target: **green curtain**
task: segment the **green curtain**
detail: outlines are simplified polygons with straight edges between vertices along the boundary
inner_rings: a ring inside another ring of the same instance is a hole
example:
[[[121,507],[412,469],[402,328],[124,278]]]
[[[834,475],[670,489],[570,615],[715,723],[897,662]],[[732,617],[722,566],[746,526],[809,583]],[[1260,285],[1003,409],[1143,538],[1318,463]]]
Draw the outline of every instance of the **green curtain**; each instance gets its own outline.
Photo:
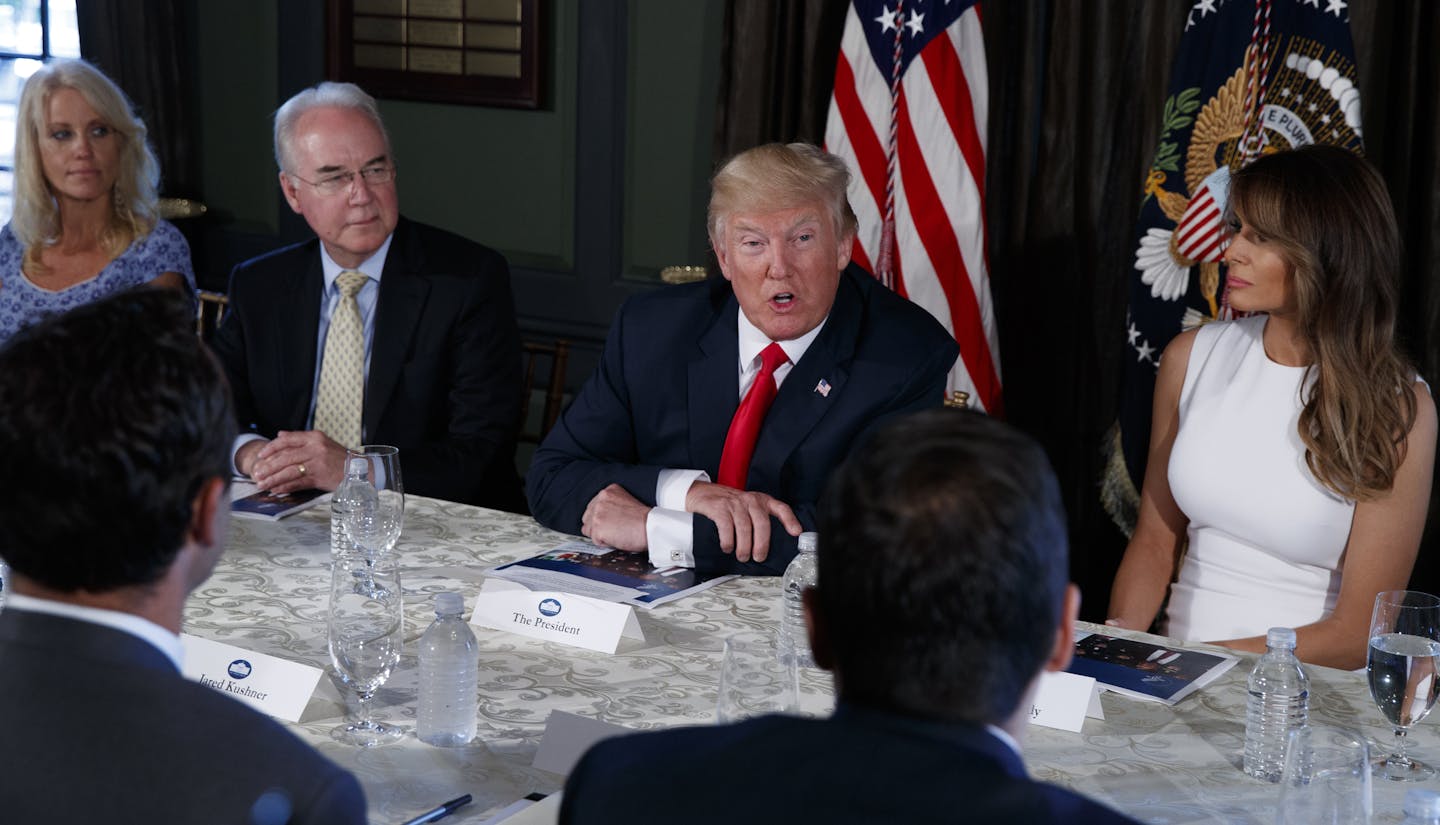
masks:
[[[173,197],[199,197],[198,108],[194,104],[195,86],[191,67],[186,64],[186,39],[190,34],[183,0],[75,0],[82,55],[112,78],[132,100],[146,125],[152,145],[160,162],[162,175],[161,193]]]

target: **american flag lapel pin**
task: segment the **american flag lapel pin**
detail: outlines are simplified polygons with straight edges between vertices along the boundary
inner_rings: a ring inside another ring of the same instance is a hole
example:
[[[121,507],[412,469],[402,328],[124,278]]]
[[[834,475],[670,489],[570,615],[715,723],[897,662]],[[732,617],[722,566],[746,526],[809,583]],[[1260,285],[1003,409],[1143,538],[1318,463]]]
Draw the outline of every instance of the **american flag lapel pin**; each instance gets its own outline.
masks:
[[[828,397],[831,387],[827,380],[821,379],[817,384],[814,391],[824,397]]]

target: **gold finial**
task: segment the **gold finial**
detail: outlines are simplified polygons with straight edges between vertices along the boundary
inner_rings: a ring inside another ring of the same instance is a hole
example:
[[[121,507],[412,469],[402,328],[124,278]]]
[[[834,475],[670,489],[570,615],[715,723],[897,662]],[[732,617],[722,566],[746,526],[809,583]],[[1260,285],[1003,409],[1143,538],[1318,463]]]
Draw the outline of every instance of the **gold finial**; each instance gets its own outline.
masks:
[[[669,284],[680,284],[704,280],[707,276],[707,269],[703,266],[669,266],[662,269],[660,275],[662,282]]]
[[[944,407],[951,408],[968,409],[970,406],[970,393],[960,390],[955,390],[944,400]]]

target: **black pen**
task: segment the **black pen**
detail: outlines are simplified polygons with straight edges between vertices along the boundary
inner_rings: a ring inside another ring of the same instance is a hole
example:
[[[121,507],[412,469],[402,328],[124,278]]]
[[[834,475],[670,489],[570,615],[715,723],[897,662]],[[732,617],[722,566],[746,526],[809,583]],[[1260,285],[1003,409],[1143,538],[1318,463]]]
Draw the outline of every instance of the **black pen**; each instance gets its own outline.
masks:
[[[422,825],[440,820],[462,806],[471,802],[473,797],[469,794],[464,795],[449,801],[436,808],[406,822],[402,825]]]

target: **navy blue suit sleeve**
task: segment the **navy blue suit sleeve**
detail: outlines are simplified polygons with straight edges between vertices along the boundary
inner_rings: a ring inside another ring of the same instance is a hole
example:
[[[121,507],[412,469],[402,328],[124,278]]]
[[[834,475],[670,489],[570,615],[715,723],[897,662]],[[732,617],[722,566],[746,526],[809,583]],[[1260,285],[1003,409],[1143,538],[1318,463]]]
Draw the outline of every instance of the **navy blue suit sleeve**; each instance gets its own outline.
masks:
[[[623,307],[611,327],[598,367],[539,447],[527,475],[527,494],[532,514],[543,526],[566,533],[580,534],[583,511],[601,490],[613,483],[620,485],[639,501],[653,507],[660,466],[640,464],[625,361],[625,311]]]
[[[732,553],[726,553],[720,549],[718,531],[714,522],[703,516],[695,515],[692,535],[695,569],[703,573],[780,576],[798,551],[798,537],[789,536],[779,519],[771,517],[770,549],[764,562],[739,562]],[[792,506],[792,510],[806,531],[817,529],[813,503],[804,503]]]
[[[590,795],[590,788],[597,763],[595,755],[597,749],[593,746],[580,760],[567,778],[561,800],[561,808],[558,820],[561,825],[569,825],[585,821],[584,813],[581,809],[581,802]]]
[[[366,802],[363,791],[354,776],[337,769],[335,776],[320,787],[314,797],[299,804],[293,818],[287,820],[295,825],[367,825]]]

